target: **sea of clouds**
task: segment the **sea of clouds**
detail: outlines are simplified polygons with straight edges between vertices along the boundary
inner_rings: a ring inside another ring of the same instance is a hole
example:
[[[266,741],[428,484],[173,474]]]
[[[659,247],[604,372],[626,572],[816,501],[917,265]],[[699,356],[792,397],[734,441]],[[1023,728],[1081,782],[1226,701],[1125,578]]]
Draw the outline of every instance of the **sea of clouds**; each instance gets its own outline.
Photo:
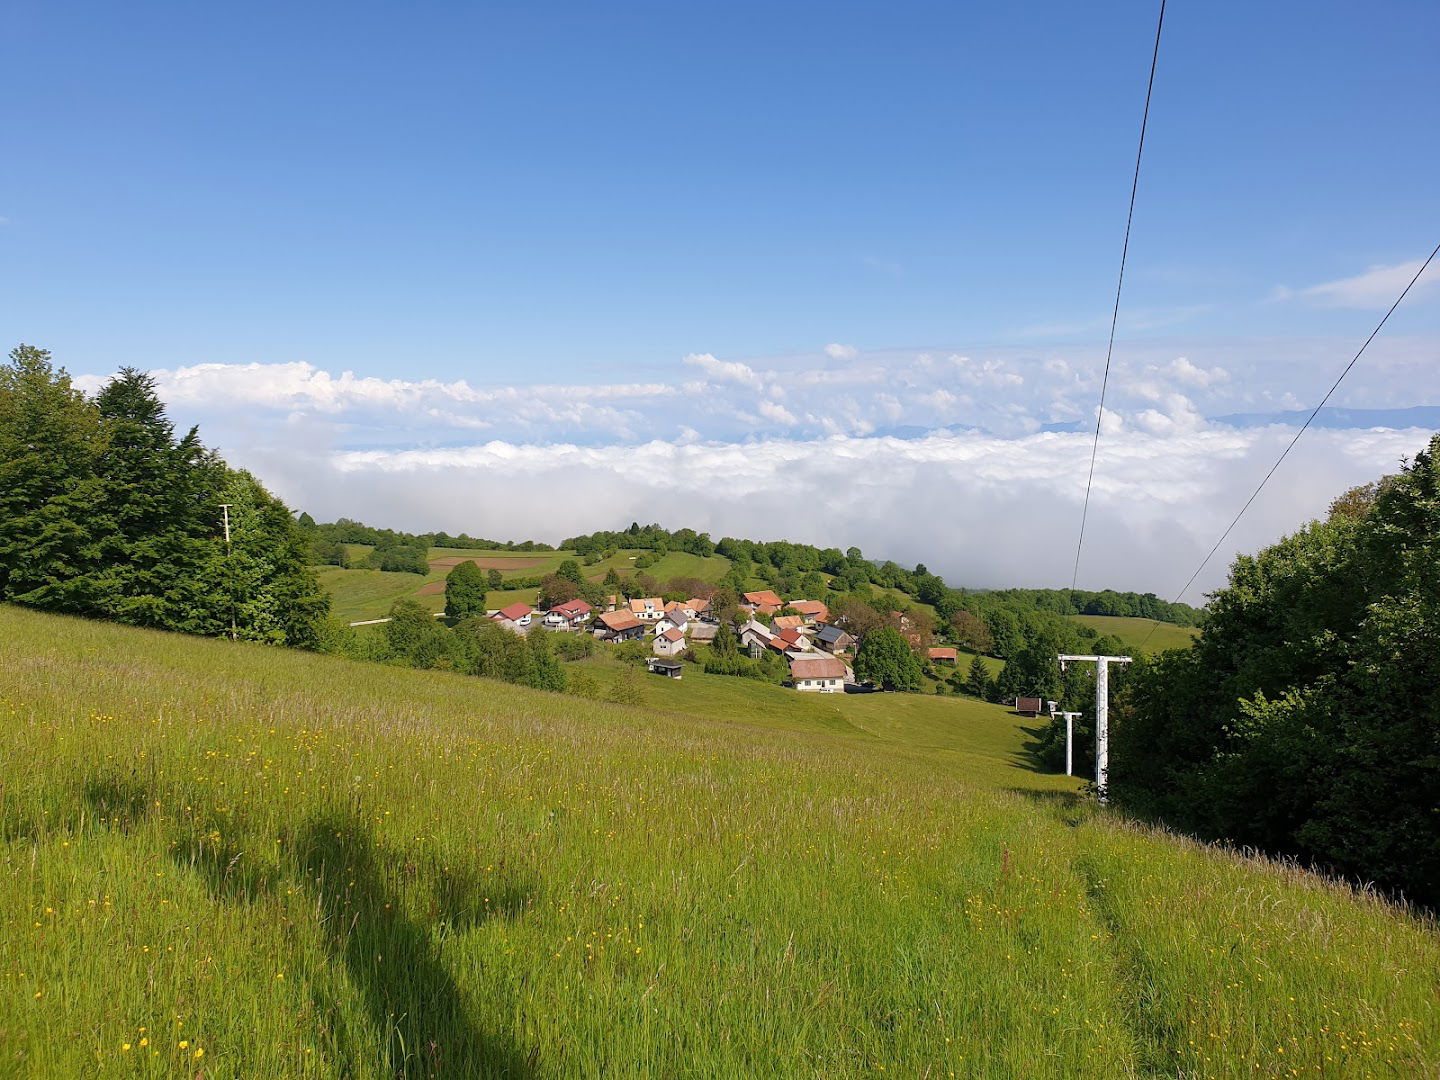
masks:
[[[1104,355],[1080,347],[868,350],[833,342],[813,352],[755,361],[692,354],[637,381],[494,386],[475,381],[367,377],[296,362],[192,365],[153,373],[178,423],[193,423],[232,463],[250,468],[289,503],[325,521],[341,515],[399,528],[554,541],[580,531],[652,521],[733,535],[861,547],[871,556],[924,564],[958,586],[1069,585],[1090,457]],[[1236,428],[1210,417],[1312,406],[1344,365],[1332,342],[1298,340],[1198,347],[1128,345],[1115,357],[1102,429],[1079,584],[1175,594],[1296,431],[1286,423]],[[1425,445],[1428,430],[1381,428],[1309,431],[1186,599],[1220,583],[1233,553],[1254,549],[1316,516],[1346,487],[1376,478]],[[1431,342],[1399,338],[1377,344],[1334,403],[1382,410],[1440,402],[1440,379]],[[92,389],[102,377],[80,376],[78,383]]]

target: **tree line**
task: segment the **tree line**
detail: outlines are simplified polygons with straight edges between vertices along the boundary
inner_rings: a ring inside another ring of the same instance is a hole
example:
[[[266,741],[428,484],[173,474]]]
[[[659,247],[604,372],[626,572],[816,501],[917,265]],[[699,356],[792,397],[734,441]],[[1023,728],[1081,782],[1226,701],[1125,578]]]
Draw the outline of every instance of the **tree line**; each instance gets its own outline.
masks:
[[[1255,555],[1237,557],[1227,584],[1211,598],[1209,617],[1194,648],[1139,660],[1116,687],[1110,788],[1120,805],[1201,835],[1286,854],[1392,889],[1431,907],[1440,906],[1440,435],[1398,474],[1346,493],[1332,505],[1330,513]]]
[[[200,441],[196,428],[178,437],[148,374],[125,367],[92,396],[80,391],[47,350],[21,344],[0,367],[0,600],[45,610],[202,635],[231,634],[243,639],[308,648],[319,645],[329,606],[310,569],[307,539],[287,508],[246,471],[233,469]],[[222,506],[228,506],[231,542],[225,543]]]

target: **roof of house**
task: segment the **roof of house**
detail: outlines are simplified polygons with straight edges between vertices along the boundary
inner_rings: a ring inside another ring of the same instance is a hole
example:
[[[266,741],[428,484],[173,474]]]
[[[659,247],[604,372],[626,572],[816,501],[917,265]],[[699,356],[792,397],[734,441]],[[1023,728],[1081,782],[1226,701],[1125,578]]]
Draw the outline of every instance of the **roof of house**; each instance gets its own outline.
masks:
[[[800,600],[790,602],[788,606],[806,616],[821,618],[827,617],[829,611],[828,606],[819,601]]]
[[[754,592],[747,592],[743,594],[744,600],[750,604],[759,605],[772,605],[778,607],[783,605],[783,601],[777,594],[770,590],[763,590]]]
[[[683,632],[677,628],[672,627],[659,635],[660,638],[672,642],[683,641],[685,636]]]
[[[787,628],[782,630],[775,636],[777,640],[784,642],[788,646],[795,646],[803,639],[798,630],[791,628]]]
[[[651,670],[679,671],[681,667],[681,663],[675,660],[665,659],[656,657],[649,660],[648,664]]]
[[[518,602],[499,609],[497,615],[503,618],[515,621],[532,614],[533,610],[530,604]]]
[[[707,611],[710,607],[710,601],[702,598],[691,598],[686,601],[684,606],[697,613]]]
[[[629,600],[629,607],[631,611],[636,613],[660,610],[664,610],[664,605],[663,598],[655,597],[650,598],[637,598]]]
[[[952,647],[934,647],[927,650],[927,657],[933,660],[940,659],[957,660],[957,650]]]
[[[690,631],[692,640],[699,641],[713,641],[717,634],[719,627],[715,625],[702,623],[693,626]]]
[[[796,629],[804,625],[804,617],[800,615],[793,616],[779,616],[774,619],[774,625],[779,630]]]
[[[589,613],[593,609],[587,601],[578,598],[553,606],[549,611],[571,616]]]
[[[605,612],[599,616],[599,621],[613,632],[617,632],[645,625],[628,611]]]
[[[797,679],[844,678],[846,672],[844,661],[831,657],[811,658],[794,658],[790,664],[791,677]]]
[[[818,639],[827,644],[832,644],[838,641],[842,637],[849,636],[843,629],[837,626],[827,624],[821,627],[817,635]]]

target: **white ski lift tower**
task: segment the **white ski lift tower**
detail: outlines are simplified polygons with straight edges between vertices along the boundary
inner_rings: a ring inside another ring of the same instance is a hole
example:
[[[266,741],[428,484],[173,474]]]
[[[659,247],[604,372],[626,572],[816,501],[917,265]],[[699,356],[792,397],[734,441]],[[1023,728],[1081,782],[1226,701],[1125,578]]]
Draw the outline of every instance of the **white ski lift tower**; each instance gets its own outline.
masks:
[[[1108,666],[1112,663],[1129,664],[1133,658],[1126,656],[1083,655],[1060,654],[1059,659],[1062,673],[1067,662],[1092,662],[1096,664],[1096,762],[1095,783],[1099,801],[1105,803],[1108,799]]]

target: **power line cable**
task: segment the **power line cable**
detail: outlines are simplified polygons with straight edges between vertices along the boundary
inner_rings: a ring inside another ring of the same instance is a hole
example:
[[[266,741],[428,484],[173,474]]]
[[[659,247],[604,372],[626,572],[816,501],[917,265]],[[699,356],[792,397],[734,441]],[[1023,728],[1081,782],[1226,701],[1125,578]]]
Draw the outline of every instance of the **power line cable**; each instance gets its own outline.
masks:
[[[1265,475],[1172,602],[1177,603],[1189,589],[1289,454],[1293,448],[1384,326],[1388,320],[1440,251],[1438,243],[1343,370]],[[1159,626],[1158,618],[1141,643],[1142,648]]]
[[[1161,0],[1143,112],[1120,264],[1097,417],[1074,565],[1071,590],[1072,595],[1076,588],[1092,487],[1117,324],[1129,243],[1138,188],[1138,183],[1160,46],[1165,10],[1165,0]]]

